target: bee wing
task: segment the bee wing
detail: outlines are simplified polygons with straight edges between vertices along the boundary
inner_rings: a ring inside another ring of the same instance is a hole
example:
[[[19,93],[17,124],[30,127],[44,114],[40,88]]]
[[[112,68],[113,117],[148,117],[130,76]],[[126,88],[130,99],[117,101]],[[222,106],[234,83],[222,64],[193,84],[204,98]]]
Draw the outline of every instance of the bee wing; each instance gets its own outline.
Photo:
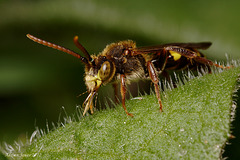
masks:
[[[212,43],[210,42],[202,42],[198,43],[172,43],[160,45],[152,46],[140,47],[133,50],[140,53],[155,53],[160,52],[166,48],[167,47],[176,47],[190,49],[206,49],[210,47]]]

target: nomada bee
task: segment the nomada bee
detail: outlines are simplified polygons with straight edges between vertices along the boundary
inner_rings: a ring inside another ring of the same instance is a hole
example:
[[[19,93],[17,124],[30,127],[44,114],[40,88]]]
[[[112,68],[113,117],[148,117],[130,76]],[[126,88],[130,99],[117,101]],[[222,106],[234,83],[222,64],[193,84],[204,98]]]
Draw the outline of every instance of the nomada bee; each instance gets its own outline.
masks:
[[[215,66],[223,69],[228,68],[217,64],[205,58],[205,56],[197,50],[202,49],[206,49],[211,46],[211,42],[193,43],[171,43],[162,45],[142,47],[136,47],[136,43],[131,40],[121,41],[107,45],[105,49],[96,56],[94,55],[90,55],[86,49],[78,42],[78,36],[75,36],[73,40],[75,44],[81,51],[85,57],[73,51],[58,45],[51,43],[28,34],[27,37],[35,42],[64,52],[77,57],[85,66],[85,82],[89,94],[83,104],[85,107],[83,114],[84,116],[89,109],[93,115],[93,100],[100,87],[109,83],[113,83],[120,80],[120,89],[122,102],[122,106],[128,116],[134,117],[133,115],[127,111],[125,103],[126,85],[128,83],[132,80],[137,79],[150,78],[154,85],[156,95],[159,105],[160,111],[163,111],[162,100],[161,102],[159,87],[159,80],[158,76],[168,70],[175,70],[189,68],[196,68],[199,66]],[[116,84],[114,88],[116,91]]]

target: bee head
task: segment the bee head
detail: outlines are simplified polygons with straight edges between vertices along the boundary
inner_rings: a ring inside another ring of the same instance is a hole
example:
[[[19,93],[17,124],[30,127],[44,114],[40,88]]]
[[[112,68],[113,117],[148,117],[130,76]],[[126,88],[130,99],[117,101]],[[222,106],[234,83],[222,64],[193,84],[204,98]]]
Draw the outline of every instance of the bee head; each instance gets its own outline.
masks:
[[[86,66],[85,73],[86,71],[85,81],[89,91],[96,91],[103,83],[103,85],[106,84],[111,81],[115,73],[116,69],[115,64],[111,61],[106,58],[108,57],[103,56],[99,56],[97,57],[93,57],[93,62],[90,67],[88,66]]]
[[[96,94],[98,89],[102,84],[106,84],[111,81],[115,73],[116,69],[115,64],[104,56],[100,56],[96,57],[94,56],[90,56],[90,55],[87,51],[78,41],[78,37],[76,35],[74,38],[74,42],[76,46],[80,49],[85,56],[86,57],[84,57],[77,53],[64,47],[51,43],[33,36],[27,33],[27,37],[35,42],[61,51],[69,54],[80,59],[83,64],[85,64],[85,74],[86,72],[85,80],[89,93],[89,94],[85,101],[84,100],[85,109],[83,115],[90,109],[93,114],[93,101],[94,97]]]
[[[98,90],[100,86],[106,84],[112,80],[116,70],[116,68],[113,62],[109,60],[104,56],[99,56],[97,57],[92,57],[92,63],[91,61],[90,65],[86,65],[85,72],[85,81],[89,94],[84,103],[85,107],[85,109],[83,114],[84,116],[89,109],[90,109],[92,114],[93,112],[93,106],[92,102],[94,97]]]

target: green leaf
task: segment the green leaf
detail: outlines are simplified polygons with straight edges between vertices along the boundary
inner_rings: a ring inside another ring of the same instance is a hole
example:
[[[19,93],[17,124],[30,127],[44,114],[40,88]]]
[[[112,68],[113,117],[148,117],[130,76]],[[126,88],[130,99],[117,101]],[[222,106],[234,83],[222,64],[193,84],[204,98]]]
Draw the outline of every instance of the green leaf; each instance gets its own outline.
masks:
[[[4,154],[0,152],[0,160],[8,160],[8,158],[4,155],[2,155]]]
[[[66,158],[91,159],[187,159],[216,159],[220,157],[224,146],[230,134],[230,122],[232,121],[234,108],[233,105],[233,94],[236,89],[238,76],[240,73],[240,66],[220,73],[207,74],[207,75],[196,77],[174,89],[170,89],[162,93],[162,97],[164,109],[164,113],[159,113],[159,107],[155,95],[142,96],[143,100],[135,99],[129,100],[126,104],[129,112],[134,114],[134,118],[128,117],[120,105],[114,109],[109,109],[98,111],[93,115],[82,118],[77,122],[72,121],[47,134],[33,140],[34,135],[42,135],[41,130],[37,130],[31,138],[31,144],[23,153],[17,154],[9,154],[10,157],[16,158],[33,159],[31,158],[42,159],[62,159]]]

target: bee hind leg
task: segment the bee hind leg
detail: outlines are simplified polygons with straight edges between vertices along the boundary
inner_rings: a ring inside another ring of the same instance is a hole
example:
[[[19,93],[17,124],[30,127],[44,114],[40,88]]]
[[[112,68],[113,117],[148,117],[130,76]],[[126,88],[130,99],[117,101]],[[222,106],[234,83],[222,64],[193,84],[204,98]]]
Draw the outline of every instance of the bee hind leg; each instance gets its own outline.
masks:
[[[219,68],[226,69],[228,69],[232,67],[233,66],[226,66],[226,67],[213,62],[213,61],[207,59],[203,57],[198,56],[194,58],[194,60],[200,63],[205,64],[211,66],[215,66]]]

